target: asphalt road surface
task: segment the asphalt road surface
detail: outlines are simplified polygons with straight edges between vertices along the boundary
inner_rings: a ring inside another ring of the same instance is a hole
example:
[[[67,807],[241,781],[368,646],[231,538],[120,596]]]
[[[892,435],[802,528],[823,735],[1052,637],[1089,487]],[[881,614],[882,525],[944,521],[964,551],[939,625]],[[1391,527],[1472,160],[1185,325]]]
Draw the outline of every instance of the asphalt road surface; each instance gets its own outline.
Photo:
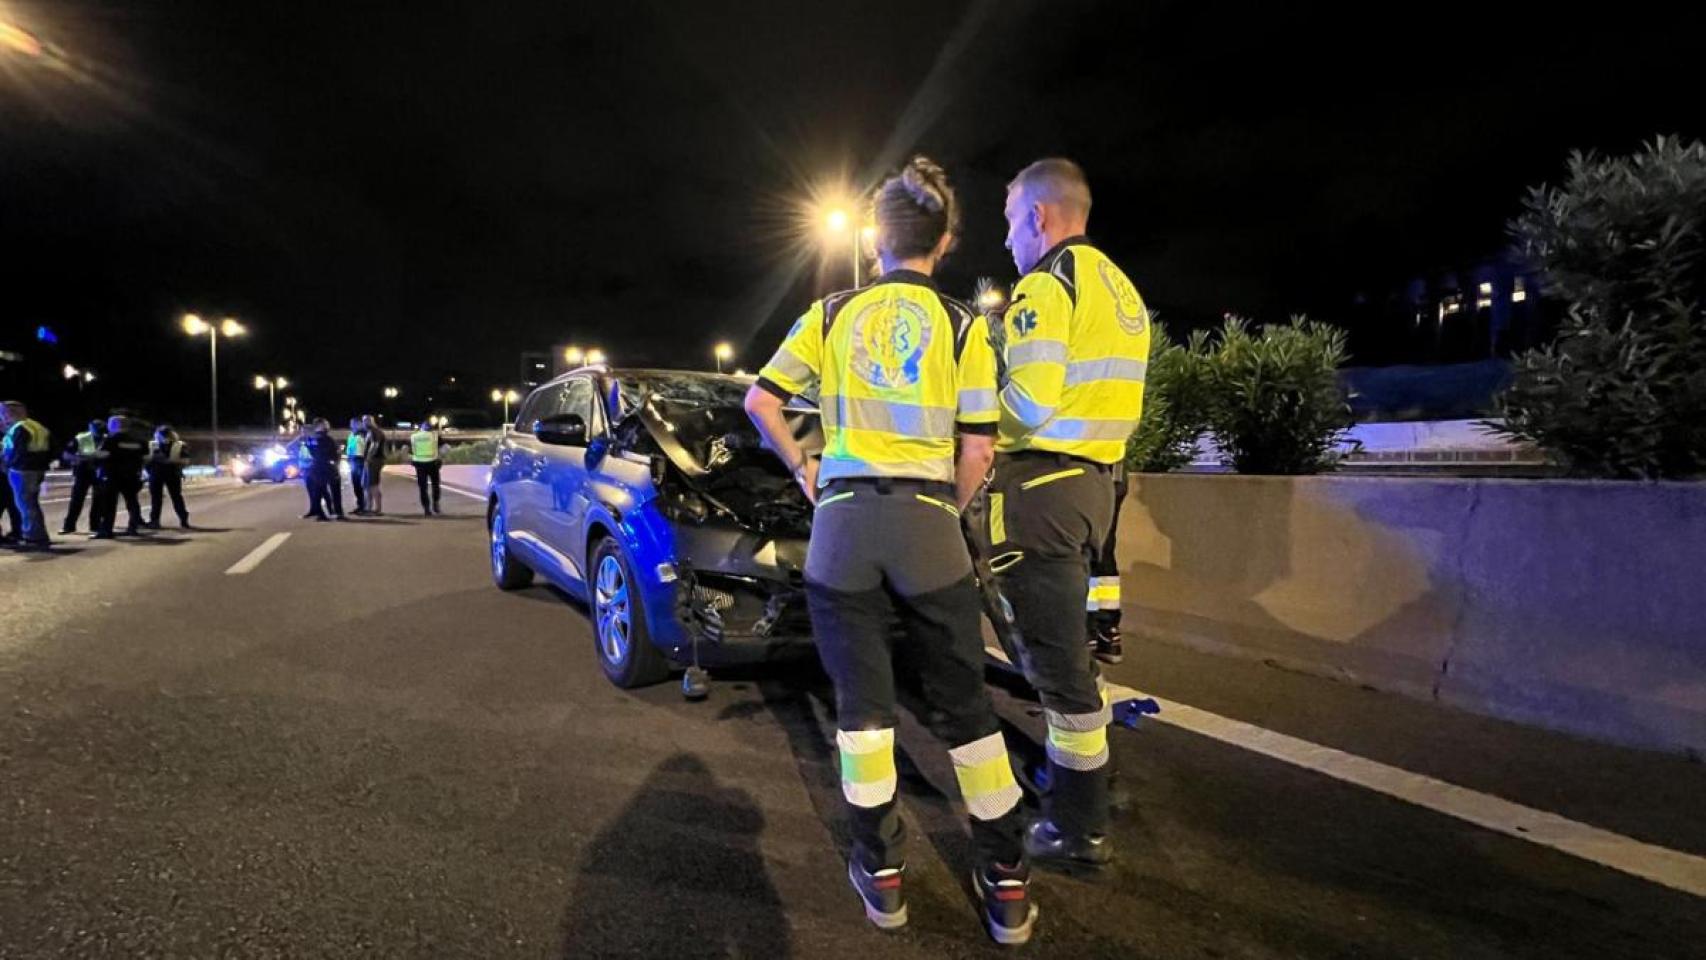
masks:
[[[300,488],[202,486],[192,495],[192,518],[210,529],[99,543],[66,539],[52,554],[0,556],[0,957],[565,957],[943,958],[997,954],[978,928],[965,881],[968,852],[945,759],[915,725],[902,729],[902,793],[912,832],[909,929],[891,936],[868,927],[846,882],[827,687],[809,663],[721,675],[708,702],[686,704],[673,685],[618,692],[598,672],[584,613],[547,587],[501,595],[487,579],[481,502],[447,491],[444,518],[419,517],[406,477],[389,481],[391,517],[343,524],[304,523]],[[1041,921],[1028,955],[1069,958],[1706,958],[1706,900],[1690,885],[1706,853],[1706,768],[1687,760],[1589,744],[1267,667],[1154,646],[1139,647],[1111,676],[1180,705],[1174,718],[1218,717],[1255,726],[1221,739],[1158,720],[1111,736],[1130,804],[1117,816],[1118,867],[1098,883],[1039,874]],[[1616,868],[1539,843],[1552,828],[1495,829],[1248,748],[1256,726],[1612,832],[1607,855],[1633,852],[1635,867]],[[1041,733],[1029,704],[1003,690],[998,697],[1015,742]],[[1670,864],[1669,883],[1634,876],[1646,862]],[[270,540],[274,548],[244,573],[225,572]]]

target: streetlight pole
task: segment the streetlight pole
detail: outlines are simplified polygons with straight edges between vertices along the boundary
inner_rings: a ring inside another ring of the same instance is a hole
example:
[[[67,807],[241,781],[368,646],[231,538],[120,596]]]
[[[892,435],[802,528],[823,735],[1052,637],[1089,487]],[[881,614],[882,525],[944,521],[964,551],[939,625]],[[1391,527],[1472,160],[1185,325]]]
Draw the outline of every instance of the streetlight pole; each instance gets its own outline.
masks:
[[[228,317],[217,325],[205,322],[196,314],[186,314],[181,321],[183,329],[192,336],[208,334],[210,346],[210,377],[212,445],[213,461],[216,468],[219,462],[218,387],[217,362],[217,344],[221,332],[228,338],[240,335],[246,331],[236,319]]]
[[[723,371],[723,365],[724,361],[732,358],[733,354],[732,346],[726,342],[719,342],[714,347],[713,352],[716,363],[716,370],[720,375]]]

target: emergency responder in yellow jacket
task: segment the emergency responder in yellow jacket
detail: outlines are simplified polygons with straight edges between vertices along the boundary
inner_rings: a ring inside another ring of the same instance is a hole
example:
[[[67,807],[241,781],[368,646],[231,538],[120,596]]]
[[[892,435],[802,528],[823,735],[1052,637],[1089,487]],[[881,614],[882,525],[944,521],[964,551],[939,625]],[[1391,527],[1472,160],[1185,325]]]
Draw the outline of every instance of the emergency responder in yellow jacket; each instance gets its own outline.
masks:
[[[0,405],[0,463],[0,482],[7,482],[13,509],[17,510],[17,534],[22,546],[30,548],[47,548],[51,543],[40,502],[40,491],[52,459],[51,436],[47,428],[29,416],[26,406],[20,401],[7,401]]]
[[[1009,184],[1005,207],[1008,246],[1021,275],[998,331],[1000,428],[990,502],[991,565],[1012,608],[1028,655],[1027,671],[1045,706],[1051,789],[1045,816],[1026,829],[1026,850],[1036,860],[1104,866],[1113,856],[1106,830],[1108,815],[1108,704],[1086,641],[1084,610],[1090,558],[1103,546],[1114,517],[1112,466],[1121,460],[1141,413],[1150,330],[1147,308],[1127,276],[1085,237],[1091,193],[1080,167],[1066,159],[1047,159],[1028,166]]]
[[[61,530],[62,535],[74,533],[88,495],[96,483],[98,463],[97,454],[107,433],[105,420],[91,420],[86,431],[78,433],[62,454],[62,460],[72,464],[72,487],[69,506]]]
[[[169,495],[181,528],[190,529],[189,517],[182,491],[184,469],[189,463],[187,447],[175,429],[167,425],[159,425],[150,441],[145,469],[150,500],[149,518],[145,525],[149,528],[158,530],[165,495]]]
[[[441,489],[440,475],[442,462],[440,437],[435,426],[430,421],[422,423],[410,437],[410,459],[416,478],[423,515],[430,516],[443,513],[440,507]]]
[[[903,825],[896,806],[896,687],[890,629],[897,617],[905,629],[907,653],[932,709],[923,719],[946,744],[967,806],[979,862],[973,872],[985,930],[1000,943],[1025,943],[1036,916],[1021,841],[1020,794],[983,678],[980,601],[960,526],[960,509],[979,488],[988,468],[997,413],[992,353],[982,317],[940,293],[929,275],[954,241],[955,200],[940,166],[918,157],[879,189],[874,200],[878,255],[884,274],[867,287],[834,294],[814,304],[796,324],[747,396],[746,408],[767,442],[817,503],[805,572],[808,603],[820,656],[835,685],[843,793],[851,812],[855,843],[847,872],[871,922],[887,930],[905,924]],[[802,452],[783,415],[786,402],[817,391],[826,443],[821,466]]]

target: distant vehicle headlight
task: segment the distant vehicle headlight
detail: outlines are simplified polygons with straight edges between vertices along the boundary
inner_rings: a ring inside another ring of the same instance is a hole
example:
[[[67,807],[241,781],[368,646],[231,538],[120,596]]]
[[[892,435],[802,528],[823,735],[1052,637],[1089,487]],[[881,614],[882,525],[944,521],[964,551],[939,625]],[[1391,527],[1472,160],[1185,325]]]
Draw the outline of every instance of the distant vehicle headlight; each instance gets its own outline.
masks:
[[[287,457],[287,453],[283,447],[279,446],[274,446],[266,449],[262,455],[262,460],[265,466],[271,467]]]

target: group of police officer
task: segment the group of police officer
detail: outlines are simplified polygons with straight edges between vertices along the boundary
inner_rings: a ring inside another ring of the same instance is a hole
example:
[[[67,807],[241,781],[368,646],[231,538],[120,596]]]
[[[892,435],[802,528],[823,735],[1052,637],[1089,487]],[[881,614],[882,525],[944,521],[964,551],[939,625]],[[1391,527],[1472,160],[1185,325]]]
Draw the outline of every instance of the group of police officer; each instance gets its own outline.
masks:
[[[354,516],[383,516],[383,470],[387,460],[386,437],[375,416],[370,414],[351,419],[345,440],[339,441],[333,436],[329,422],[322,417],[303,427],[291,446],[300,465],[309,508],[302,518],[323,521],[346,521],[339,463],[346,466],[355,503]],[[421,424],[409,437],[409,460],[415,472],[423,514],[428,517],[441,513],[441,443],[437,428],[429,422]]]
[[[59,458],[72,468],[72,486],[69,508],[60,530],[61,535],[73,534],[92,491],[89,523],[92,539],[114,538],[119,500],[123,499],[128,515],[127,534],[135,535],[141,528],[158,529],[165,499],[169,496],[181,528],[192,528],[182,491],[184,469],[189,462],[186,444],[172,427],[162,424],[150,432],[127,414],[117,413],[105,420],[93,420],[64,447]],[[39,494],[54,457],[50,430],[29,416],[24,403],[10,400],[0,407],[4,433],[0,454],[8,479],[0,506],[12,526],[10,532],[0,533],[0,543],[31,549],[45,549],[51,545]],[[138,497],[145,473],[151,500],[148,518],[144,520]]]
[[[1115,512],[1115,471],[1140,416],[1150,336],[1148,311],[1128,277],[1085,237],[1091,196],[1083,171],[1068,159],[1044,159],[1021,170],[1006,189],[1007,245],[1021,276],[1003,313],[988,318],[940,293],[930,275],[955,243],[959,204],[941,167],[920,156],[880,187],[874,199],[879,279],[814,303],[794,326],[746,398],[747,413],[817,506],[804,576],[817,647],[835,688],[841,776],[855,841],[847,872],[871,922],[890,929],[906,924],[904,825],[896,809],[896,660],[905,662],[929,704],[924,719],[947,745],[968,812],[979,862],[972,877],[986,932],[1003,945],[1027,942],[1038,914],[1028,889],[1032,861],[1095,871],[1108,864],[1108,699],[1086,636],[1085,604],[1093,560],[1104,554]],[[1041,816],[1026,824],[1018,786],[983,678],[982,604],[960,514],[980,496],[979,553],[1009,605],[1023,650],[1022,666],[1045,706],[1050,791]],[[820,462],[803,452],[782,414],[791,397],[816,392],[826,441]]]

